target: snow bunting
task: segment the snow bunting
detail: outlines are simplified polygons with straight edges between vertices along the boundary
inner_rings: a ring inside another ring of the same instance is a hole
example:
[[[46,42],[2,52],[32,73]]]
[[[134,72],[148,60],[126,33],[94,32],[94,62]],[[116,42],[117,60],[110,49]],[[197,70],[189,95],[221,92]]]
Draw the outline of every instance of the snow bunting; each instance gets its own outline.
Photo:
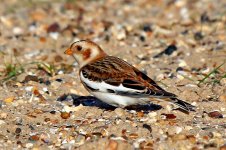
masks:
[[[143,104],[150,103],[151,99],[165,100],[172,103],[178,105],[182,109],[189,112],[195,110],[195,106],[192,105],[184,101],[178,99],[176,95],[172,93],[166,91],[156,84],[157,83],[136,68],[125,61],[119,58],[112,56],[107,55],[97,44],[91,41],[86,40],[82,40],[73,43],[65,52],[65,54],[73,56],[78,63],[80,68],[79,74],[82,83],[87,90],[93,95],[102,101],[116,107],[124,107],[132,105]]]

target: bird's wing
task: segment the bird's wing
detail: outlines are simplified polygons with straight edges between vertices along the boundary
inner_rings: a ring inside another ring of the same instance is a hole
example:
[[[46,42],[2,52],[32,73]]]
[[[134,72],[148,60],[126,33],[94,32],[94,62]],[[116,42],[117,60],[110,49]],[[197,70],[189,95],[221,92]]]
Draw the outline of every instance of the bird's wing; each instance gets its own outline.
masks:
[[[81,80],[82,80],[85,87],[90,91],[94,92],[94,91],[114,93],[118,95],[122,95],[139,98],[148,97],[167,98],[171,98],[176,97],[174,94],[167,92],[157,85],[157,83],[155,82],[146,75],[131,65],[124,61],[116,57],[110,56],[108,56],[104,58],[87,65],[80,69],[80,74]]]

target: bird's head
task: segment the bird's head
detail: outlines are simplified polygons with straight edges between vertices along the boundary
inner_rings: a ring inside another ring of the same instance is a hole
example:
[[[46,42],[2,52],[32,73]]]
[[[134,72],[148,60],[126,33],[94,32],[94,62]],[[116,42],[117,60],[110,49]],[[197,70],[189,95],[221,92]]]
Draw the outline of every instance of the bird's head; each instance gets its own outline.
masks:
[[[80,41],[79,41],[72,43],[70,47],[64,52],[65,54],[70,55],[74,57],[78,63],[80,67],[80,68],[86,65],[87,64],[105,56],[106,56],[106,53],[95,43],[91,41],[87,40],[82,40]]]

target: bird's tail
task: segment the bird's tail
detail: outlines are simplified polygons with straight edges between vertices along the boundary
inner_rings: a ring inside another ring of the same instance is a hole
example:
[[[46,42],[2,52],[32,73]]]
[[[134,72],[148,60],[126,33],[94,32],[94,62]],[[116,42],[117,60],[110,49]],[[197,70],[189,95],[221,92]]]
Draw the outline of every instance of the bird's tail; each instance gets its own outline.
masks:
[[[182,109],[188,112],[193,111],[195,111],[196,107],[184,101],[177,98],[170,98],[170,102],[178,106]]]

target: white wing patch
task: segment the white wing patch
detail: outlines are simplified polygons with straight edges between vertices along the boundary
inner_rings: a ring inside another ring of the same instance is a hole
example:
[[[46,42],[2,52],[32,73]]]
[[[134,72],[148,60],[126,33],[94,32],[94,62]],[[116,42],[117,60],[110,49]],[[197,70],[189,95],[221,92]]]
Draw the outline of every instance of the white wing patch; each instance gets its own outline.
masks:
[[[103,81],[101,82],[97,82],[91,81],[83,76],[82,71],[80,73],[81,80],[90,87],[94,89],[99,89],[100,92],[108,92],[107,89],[114,90],[114,91],[129,92],[139,92],[139,90],[136,90],[124,87],[121,83],[119,86],[115,86],[108,84]]]

